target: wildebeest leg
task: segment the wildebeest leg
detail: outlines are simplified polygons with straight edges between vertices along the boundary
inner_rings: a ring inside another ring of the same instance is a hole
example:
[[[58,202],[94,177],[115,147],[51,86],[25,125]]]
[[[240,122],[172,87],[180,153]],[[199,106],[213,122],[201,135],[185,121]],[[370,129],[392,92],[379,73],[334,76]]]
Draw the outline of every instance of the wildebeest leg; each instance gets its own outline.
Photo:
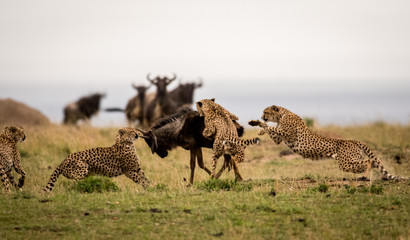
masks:
[[[190,149],[190,167],[191,171],[190,180],[190,185],[194,184],[193,183],[195,167],[196,163],[195,161],[196,155],[196,150],[198,149]]]
[[[203,160],[202,150],[201,148],[197,148],[196,151],[196,156],[199,167],[206,171],[210,176],[211,172],[207,167],[205,167]]]

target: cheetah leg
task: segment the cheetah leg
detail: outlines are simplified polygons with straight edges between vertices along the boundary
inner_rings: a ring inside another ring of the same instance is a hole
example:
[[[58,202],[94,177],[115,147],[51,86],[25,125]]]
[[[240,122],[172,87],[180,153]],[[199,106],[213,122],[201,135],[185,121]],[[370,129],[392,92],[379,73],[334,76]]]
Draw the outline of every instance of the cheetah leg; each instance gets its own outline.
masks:
[[[21,175],[19,179],[18,187],[21,188],[24,186],[25,178],[26,173],[25,172],[23,169],[21,164],[19,160],[14,162],[15,167],[14,168],[17,173]],[[19,156],[18,159],[20,158]]]
[[[140,184],[142,185],[144,189],[149,185],[149,181],[145,176],[144,172],[139,168],[136,170],[134,170],[126,172],[125,175],[126,176],[135,182]]]
[[[11,172],[11,170],[6,173],[10,184],[15,187],[18,188],[18,186],[16,182],[15,181],[13,174]]]
[[[84,178],[89,175],[87,174],[89,173],[88,169],[89,165],[81,161],[75,161],[71,162],[67,159],[55,170],[51,176],[49,181],[45,188],[42,190],[45,192],[50,192],[54,189],[54,184],[57,180],[60,174],[64,176],[69,179],[79,180]]]
[[[220,156],[214,155],[212,159],[212,163],[211,168],[212,166],[211,175],[214,179],[216,177],[215,173],[216,169],[217,161],[219,157]]]
[[[237,154],[236,153],[233,159],[232,159],[234,171],[235,173],[235,179],[238,181],[243,181],[243,179],[239,171],[238,162],[243,162],[244,160],[244,153],[243,149],[241,150],[239,150]]]
[[[372,166],[370,159],[367,161],[367,165],[364,176],[362,177],[365,179],[369,179],[370,181],[370,173]]]
[[[216,175],[215,178],[218,179],[226,168],[230,165],[232,160],[230,155],[224,155],[224,163],[223,165]]]
[[[77,161],[69,162],[69,161],[62,166],[59,167],[62,169],[61,174],[67,178],[70,179],[76,180],[77,181],[86,178],[89,174],[89,165],[86,163],[82,161]]]
[[[239,171],[239,167],[238,166],[237,161],[233,160],[234,168],[235,175],[235,179],[238,181],[243,181],[243,179]]]
[[[8,176],[7,175],[5,171],[4,172],[4,168],[0,168],[0,178],[2,182],[6,193],[10,193],[9,182]]]
[[[215,173],[216,169],[217,161],[222,154],[223,152],[223,145],[221,142],[220,144],[215,141],[214,146],[214,154],[212,160],[212,166],[211,175],[214,179],[215,177]]]

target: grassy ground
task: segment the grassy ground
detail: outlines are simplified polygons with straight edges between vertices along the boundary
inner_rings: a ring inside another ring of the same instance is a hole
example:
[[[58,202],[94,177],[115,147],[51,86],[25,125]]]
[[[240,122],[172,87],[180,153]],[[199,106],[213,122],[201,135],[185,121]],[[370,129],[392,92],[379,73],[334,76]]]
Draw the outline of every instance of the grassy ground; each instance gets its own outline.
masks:
[[[381,181],[379,172],[372,172],[370,182],[356,181],[359,176],[339,171],[336,162],[332,159],[316,161],[302,158],[293,154],[287,155],[285,145],[275,145],[269,138],[262,136],[262,145],[248,147],[246,151],[246,161],[238,166],[246,182],[235,183],[233,171],[224,173],[219,181],[211,180],[205,172],[197,167],[194,186],[188,187],[185,179],[189,179],[189,152],[179,149],[172,151],[168,157],[163,159],[151,154],[144,141],[138,140],[135,144],[144,171],[153,184],[146,190],[123,176],[112,179],[120,190],[112,192],[106,190],[101,193],[83,193],[76,190],[77,183],[61,176],[51,194],[43,194],[39,191],[45,186],[54,168],[70,153],[93,147],[113,145],[117,128],[103,128],[50,126],[44,129],[26,128],[28,139],[19,145],[23,165],[27,173],[26,184],[21,192],[15,190],[10,194],[0,193],[0,239],[49,239],[53,238],[82,239],[165,239],[369,239],[408,239],[410,235],[410,181],[390,182]],[[314,130],[329,136],[360,140],[372,148],[382,160],[389,173],[410,177],[410,127],[378,123],[364,126],[348,127],[322,127]],[[210,167],[211,150],[204,150],[205,164]],[[257,136],[256,130],[248,130],[246,136]]]

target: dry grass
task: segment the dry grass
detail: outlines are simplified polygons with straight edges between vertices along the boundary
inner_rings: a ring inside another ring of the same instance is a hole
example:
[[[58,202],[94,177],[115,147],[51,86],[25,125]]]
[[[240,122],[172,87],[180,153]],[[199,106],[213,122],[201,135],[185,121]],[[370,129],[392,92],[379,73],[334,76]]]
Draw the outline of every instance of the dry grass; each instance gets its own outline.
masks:
[[[230,184],[234,187],[227,190],[207,191],[205,185],[209,188],[209,176],[197,166],[193,187],[186,187],[190,172],[189,165],[189,152],[182,149],[171,151],[168,157],[164,159],[152,154],[142,138],[135,143],[144,173],[154,184],[147,191],[123,176],[112,179],[122,191],[97,194],[84,194],[73,191],[74,182],[61,176],[51,194],[45,196],[39,192],[46,184],[55,167],[70,153],[95,147],[112,145],[118,128],[71,127],[52,125],[44,128],[32,127],[26,129],[28,139],[19,145],[23,165],[27,173],[26,184],[22,193],[0,194],[0,239],[11,239],[29,236],[34,239],[58,237],[79,238],[155,238],[190,238],[194,239],[216,237],[227,239],[249,239],[282,238],[286,239],[299,238],[313,239],[322,238],[390,238],[404,238],[410,234],[408,218],[410,214],[410,182],[385,182],[378,180],[380,176],[377,171],[373,171],[371,182],[354,181],[355,175],[341,172],[335,161],[330,159],[314,161],[293,154],[281,155],[287,148],[283,144],[277,145],[266,136],[262,136],[262,145],[248,147],[246,151],[246,161],[240,164],[240,171],[246,182],[238,185],[234,181],[234,172],[225,172],[217,184]],[[378,123],[364,126],[343,128],[332,126],[314,129],[326,135],[359,140],[369,145],[382,160],[390,173],[410,177],[410,126],[391,125]],[[210,167],[211,149],[204,149],[205,164]],[[245,137],[257,136],[257,130],[247,130]]]

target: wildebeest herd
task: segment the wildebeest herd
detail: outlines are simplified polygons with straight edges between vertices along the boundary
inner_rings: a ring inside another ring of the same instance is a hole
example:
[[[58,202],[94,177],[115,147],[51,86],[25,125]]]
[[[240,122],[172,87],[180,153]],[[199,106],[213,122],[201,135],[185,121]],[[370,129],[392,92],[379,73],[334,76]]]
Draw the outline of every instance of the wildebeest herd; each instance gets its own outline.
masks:
[[[146,79],[157,88],[155,93],[146,94],[147,86],[132,86],[138,91],[137,95],[129,101],[124,110],[130,125],[139,125],[119,129],[114,146],[103,148],[99,147],[71,154],[59,165],[53,173],[44,191],[48,192],[52,190],[60,173],[69,179],[80,180],[91,174],[97,174],[113,177],[123,174],[146,187],[150,182],[141,169],[134,144],[135,139],[143,138],[152,152],[164,159],[170,151],[178,146],[190,151],[190,166],[191,172],[189,183],[193,183],[196,163],[214,178],[219,178],[225,169],[234,169],[236,180],[242,180],[237,163],[244,160],[244,149],[251,144],[259,144],[259,138],[241,139],[245,129],[237,122],[239,118],[211,99],[206,99],[196,102],[197,112],[191,108],[194,90],[202,85],[202,81],[198,83],[181,84],[172,91],[167,91],[167,86],[176,79],[175,73],[172,78],[162,77],[151,78],[149,73]],[[299,116],[282,107],[273,105],[265,108],[261,117],[264,122],[257,120],[250,121],[249,125],[262,127],[259,135],[267,134],[277,144],[284,142],[290,149],[304,157],[313,159],[328,158],[337,159],[341,171],[369,174],[370,168],[377,168],[381,173],[384,180],[399,180],[405,178],[398,176],[390,175],[381,162],[367,146],[357,141],[351,140],[334,139],[318,135],[310,130]],[[24,184],[25,173],[20,162],[20,155],[17,149],[17,142],[25,140],[26,136],[23,128],[12,126],[7,126],[0,135],[0,178],[7,193],[10,184],[20,189]],[[88,119],[98,111],[101,98],[104,94],[93,94],[65,107],[64,123],[74,124],[79,120]],[[213,149],[212,170],[205,167],[202,152],[203,147]],[[224,156],[224,162],[217,174],[215,170],[217,158]],[[15,182],[11,171],[13,167],[21,176],[18,183]],[[268,126],[266,122],[274,122],[278,124],[274,127]],[[120,109],[113,108],[108,111],[117,111]]]
[[[103,109],[109,112],[124,112],[129,126],[140,126],[149,127],[155,120],[175,113],[185,105],[193,105],[194,90],[202,86],[202,80],[196,82],[180,83],[177,87],[170,91],[167,87],[178,78],[174,73],[172,77],[162,76],[151,77],[150,73],[146,77],[150,85],[138,85],[132,84],[132,86],[138,93],[128,101],[125,108],[114,107]],[[76,102],[68,104],[64,109],[64,124],[76,124],[80,120],[88,120],[99,111],[101,98],[105,97],[105,94],[96,93],[91,95],[82,97]],[[148,93],[148,89],[153,85],[156,91]]]

